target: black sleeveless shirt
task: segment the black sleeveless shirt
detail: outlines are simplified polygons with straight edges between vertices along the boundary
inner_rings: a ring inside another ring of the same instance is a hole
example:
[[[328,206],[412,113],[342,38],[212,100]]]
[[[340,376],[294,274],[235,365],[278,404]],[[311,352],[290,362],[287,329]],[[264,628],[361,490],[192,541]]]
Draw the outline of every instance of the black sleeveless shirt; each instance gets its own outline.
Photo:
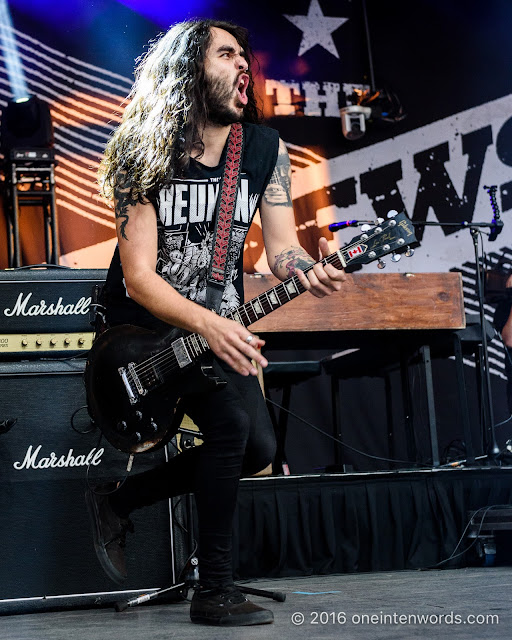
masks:
[[[160,191],[154,205],[157,213],[158,249],[156,272],[183,296],[203,306],[206,300],[207,278],[213,245],[215,207],[225,164],[226,143],[218,166],[210,167],[192,160],[186,177],[173,180]],[[234,217],[227,269],[228,276],[220,311],[223,316],[234,310],[243,303],[243,249],[246,236],[276,163],[279,143],[278,131],[263,126],[244,123],[244,148],[240,184]],[[112,325],[128,323],[155,329],[169,327],[129,298],[125,288],[118,246],[110,266],[104,291],[107,323]]]

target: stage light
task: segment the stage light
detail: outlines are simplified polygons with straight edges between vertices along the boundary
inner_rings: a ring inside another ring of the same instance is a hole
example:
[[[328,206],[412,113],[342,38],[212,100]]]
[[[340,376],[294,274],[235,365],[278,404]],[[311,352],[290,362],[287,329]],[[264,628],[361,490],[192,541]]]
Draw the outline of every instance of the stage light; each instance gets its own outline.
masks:
[[[53,146],[53,128],[49,106],[36,96],[26,96],[9,102],[3,111],[0,132],[1,137],[0,148],[5,156],[14,148],[49,148]]]
[[[366,122],[373,124],[379,122],[395,124],[404,119],[406,114],[396,94],[389,90],[377,90],[373,92],[368,89],[362,89],[354,88],[352,95],[348,97],[346,106],[341,108],[340,112],[343,135],[349,140],[353,141],[361,138],[366,132]]]
[[[371,108],[358,105],[350,105],[340,109],[340,113],[342,126],[343,135],[349,140],[356,140],[363,136],[366,130],[365,121],[371,116],[372,110]]]

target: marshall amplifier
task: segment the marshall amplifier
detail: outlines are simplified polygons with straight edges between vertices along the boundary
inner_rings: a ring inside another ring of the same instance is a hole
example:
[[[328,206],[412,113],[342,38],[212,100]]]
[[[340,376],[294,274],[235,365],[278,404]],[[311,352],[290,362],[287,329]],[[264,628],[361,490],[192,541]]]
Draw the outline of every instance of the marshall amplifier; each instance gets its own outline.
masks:
[[[87,351],[91,348],[94,332],[95,307],[94,301],[105,281],[106,269],[23,268],[19,269],[0,271],[0,359],[28,359],[32,358],[73,355]]]
[[[84,496],[87,482],[94,485],[112,479],[121,479],[126,475],[127,455],[120,453],[99,437],[99,432],[91,424],[85,406],[85,393],[82,380],[84,360],[51,361],[0,362],[0,511],[1,515],[0,534],[0,614],[30,612],[44,609],[109,604],[154,589],[168,586],[176,580],[175,517],[167,501],[133,512],[134,533],[127,536],[128,581],[121,587],[117,586],[104,573],[96,557]],[[133,473],[141,472],[163,462],[168,454],[166,449],[135,455]]]

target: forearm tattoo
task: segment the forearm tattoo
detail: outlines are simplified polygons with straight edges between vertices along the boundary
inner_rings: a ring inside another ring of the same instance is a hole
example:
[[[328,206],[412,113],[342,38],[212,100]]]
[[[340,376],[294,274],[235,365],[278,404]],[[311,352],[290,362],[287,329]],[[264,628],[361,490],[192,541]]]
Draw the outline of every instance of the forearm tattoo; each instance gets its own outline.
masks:
[[[126,226],[129,220],[129,216],[128,211],[129,207],[137,204],[137,201],[131,195],[131,191],[129,188],[129,181],[125,177],[119,180],[114,191],[115,205],[115,213],[116,219],[121,219],[119,230],[122,237],[127,240],[128,239],[125,230]]]
[[[304,270],[316,263],[311,256],[301,247],[293,246],[285,250],[275,257],[274,270],[284,269],[287,277],[292,277],[296,272],[296,268]]]
[[[271,206],[281,205],[292,206],[291,193],[291,167],[288,153],[285,145],[281,142],[279,146],[279,151],[275,167],[269,182],[263,196],[266,203]]]

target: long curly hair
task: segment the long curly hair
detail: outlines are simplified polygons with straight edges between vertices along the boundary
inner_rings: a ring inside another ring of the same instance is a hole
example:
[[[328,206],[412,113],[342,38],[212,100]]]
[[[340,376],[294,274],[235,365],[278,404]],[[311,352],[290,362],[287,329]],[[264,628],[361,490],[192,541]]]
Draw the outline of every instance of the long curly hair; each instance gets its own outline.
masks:
[[[211,38],[211,27],[218,27],[232,34],[245,52],[249,65],[248,103],[244,109],[243,121],[256,123],[261,120],[261,112],[256,103],[251,67],[254,57],[248,41],[248,32],[244,28],[228,22],[212,20],[191,20],[174,25],[169,31],[150,44],[148,51],[136,61],[135,80],[121,123],[108,142],[99,170],[99,184],[102,195],[109,200],[113,198],[116,187],[129,186],[131,199],[143,202],[173,178],[182,176],[188,168],[193,150],[201,156],[204,149],[200,134],[208,119],[208,106],[205,102],[205,57]]]

